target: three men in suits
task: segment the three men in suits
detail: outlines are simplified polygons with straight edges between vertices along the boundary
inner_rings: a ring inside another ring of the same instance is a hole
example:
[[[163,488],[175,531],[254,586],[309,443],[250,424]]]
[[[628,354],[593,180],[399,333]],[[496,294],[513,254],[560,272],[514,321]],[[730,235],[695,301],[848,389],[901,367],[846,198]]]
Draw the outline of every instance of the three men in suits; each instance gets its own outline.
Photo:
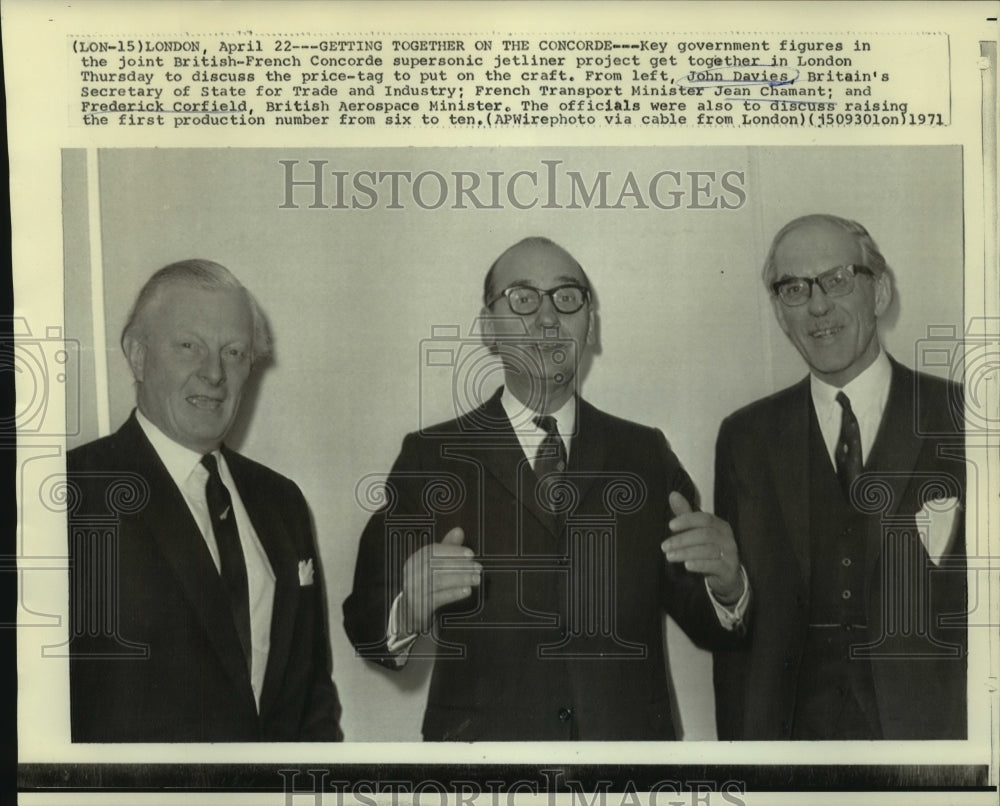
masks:
[[[408,435],[386,484],[385,505],[372,515],[361,537],[353,590],[344,604],[345,630],[359,653],[394,670],[404,666],[418,634],[430,632],[435,662],[422,730],[425,740],[661,740],[678,738],[671,714],[668,670],[663,646],[662,607],[702,646],[729,646],[742,640],[749,593],[729,525],[710,514],[690,511],[695,487],[660,432],[601,412],[578,397],[578,370],[583,351],[594,342],[596,313],[589,280],[576,259],[549,239],[527,238],[504,251],[486,275],[482,316],[485,343],[502,361],[505,383],[490,399],[458,418]]]
[[[746,646],[715,652],[714,672],[718,732],[721,739],[959,739],[966,735],[966,605],[962,505],[965,484],[960,385],[909,371],[886,354],[879,341],[878,322],[892,299],[891,277],[875,242],[861,224],[829,215],[811,215],[789,222],[774,238],[763,270],[776,318],[810,368],[808,379],[735,412],[722,423],[717,443],[715,511],[732,525],[754,592],[754,620]]]
[[[333,681],[322,584],[309,510],[294,482],[230,450],[222,442],[237,417],[242,393],[255,363],[270,353],[268,325],[252,296],[225,267],[207,260],[187,260],[156,271],[140,292],[121,339],[135,382],[138,406],[118,432],[71,451],[67,458],[71,571],[70,628],[71,729],[73,741],[131,742],[222,741],[336,741],[342,739],[338,696]]]

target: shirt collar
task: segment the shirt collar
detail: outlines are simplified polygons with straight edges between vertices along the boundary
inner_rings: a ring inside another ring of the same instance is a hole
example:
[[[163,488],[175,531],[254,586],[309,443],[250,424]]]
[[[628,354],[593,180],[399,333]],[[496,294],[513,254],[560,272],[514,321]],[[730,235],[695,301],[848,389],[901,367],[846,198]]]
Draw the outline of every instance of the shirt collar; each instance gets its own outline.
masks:
[[[534,434],[542,431],[535,423],[534,419],[538,414],[527,407],[518,400],[509,389],[505,386],[501,395],[500,402],[515,432],[519,433]],[[577,412],[577,397],[573,394],[559,410],[549,413],[556,421],[559,433],[565,443],[575,432],[575,428]]]
[[[828,410],[840,406],[836,402],[836,395],[842,391],[850,399],[852,409],[856,414],[873,407],[880,409],[884,408],[891,382],[891,365],[885,350],[880,347],[879,353],[874,362],[860,374],[843,387],[839,388],[822,381],[814,374],[810,374],[810,385],[813,402],[817,410]]]
[[[154,424],[137,408],[136,413],[136,418],[140,426],[167,470],[172,479],[178,487],[182,487],[188,480],[193,470],[200,467],[202,455],[178,443],[170,438]],[[220,451],[213,451],[218,458]]]

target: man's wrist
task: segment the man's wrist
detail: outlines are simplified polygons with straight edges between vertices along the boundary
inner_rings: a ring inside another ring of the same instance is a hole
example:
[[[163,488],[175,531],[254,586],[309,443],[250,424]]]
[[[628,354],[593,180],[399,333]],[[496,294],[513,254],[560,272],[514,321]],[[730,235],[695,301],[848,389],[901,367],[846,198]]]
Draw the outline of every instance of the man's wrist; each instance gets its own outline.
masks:
[[[741,566],[736,576],[735,583],[729,586],[720,588],[717,584],[713,584],[715,578],[710,578],[706,580],[711,594],[716,601],[720,604],[727,607],[731,607],[737,604],[742,598],[746,588],[746,584],[745,573]]]

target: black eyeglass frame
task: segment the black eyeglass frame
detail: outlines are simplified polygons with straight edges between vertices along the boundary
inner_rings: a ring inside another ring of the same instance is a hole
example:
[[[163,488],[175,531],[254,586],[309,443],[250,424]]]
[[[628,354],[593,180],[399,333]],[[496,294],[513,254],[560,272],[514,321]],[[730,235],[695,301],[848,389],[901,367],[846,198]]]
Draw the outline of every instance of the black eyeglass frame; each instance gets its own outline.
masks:
[[[854,290],[854,282],[859,272],[874,278],[876,274],[868,267],[861,264],[847,264],[842,266],[836,266],[826,271],[814,278],[806,277],[786,277],[771,284],[772,293],[781,300],[783,304],[789,307],[798,307],[807,303],[811,299],[815,285],[819,286],[826,295],[833,297],[845,296]],[[806,282],[810,292],[798,302],[789,302],[780,292],[781,287],[792,281]],[[849,270],[851,282],[849,287],[839,293],[831,294],[826,284],[832,277],[834,273],[844,269]]]
[[[495,296],[487,303],[487,307],[491,306],[501,298],[506,298],[512,312],[521,316],[532,316],[541,308],[544,297],[548,296],[552,302],[553,306],[558,313],[567,315],[576,313],[583,309],[589,302],[591,298],[591,292],[589,288],[575,283],[565,283],[551,289],[545,290],[520,282],[505,289]],[[535,292],[538,296],[538,304],[533,310],[522,312],[515,310],[510,301],[510,296],[514,291],[526,289]],[[582,292],[581,305],[571,310],[562,310],[556,300],[556,293],[567,288],[572,288]]]

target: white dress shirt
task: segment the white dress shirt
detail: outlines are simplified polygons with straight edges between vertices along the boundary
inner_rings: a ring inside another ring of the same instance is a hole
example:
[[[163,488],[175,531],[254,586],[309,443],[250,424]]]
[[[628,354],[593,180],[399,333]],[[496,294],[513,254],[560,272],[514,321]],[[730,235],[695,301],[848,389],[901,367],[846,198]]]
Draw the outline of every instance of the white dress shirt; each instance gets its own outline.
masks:
[[[500,401],[506,415],[533,470],[536,466],[538,449],[548,435],[546,431],[535,424],[534,420],[539,415],[526,407],[512,394],[509,388],[505,386]],[[549,414],[556,422],[558,431],[565,448],[567,460],[570,454],[572,441],[576,428],[577,399],[572,395],[560,409]]]
[[[241,545],[247,568],[252,652],[251,659],[251,682],[258,709],[270,647],[270,632],[275,584],[275,578],[265,551],[260,542],[223,455],[218,450],[213,452],[217,460],[220,478],[230,493]],[[183,446],[169,438],[137,408],[136,413],[137,421],[184,498],[200,531],[217,570],[221,571],[220,556],[209,513],[205,491],[209,471],[201,464],[202,455]]]
[[[891,381],[891,365],[885,352],[881,348],[876,360],[858,376],[841,388],[830,385],[820,379],[814,374],[810,374],[810,387],[814,408],[832,465],[836,468],[835,453],[840,434],[843,408],[836,400],[837,394],[842,391],[849,398],[852,410],[858,422],[862,449],[862,466],[868,461],[887,403]]]

